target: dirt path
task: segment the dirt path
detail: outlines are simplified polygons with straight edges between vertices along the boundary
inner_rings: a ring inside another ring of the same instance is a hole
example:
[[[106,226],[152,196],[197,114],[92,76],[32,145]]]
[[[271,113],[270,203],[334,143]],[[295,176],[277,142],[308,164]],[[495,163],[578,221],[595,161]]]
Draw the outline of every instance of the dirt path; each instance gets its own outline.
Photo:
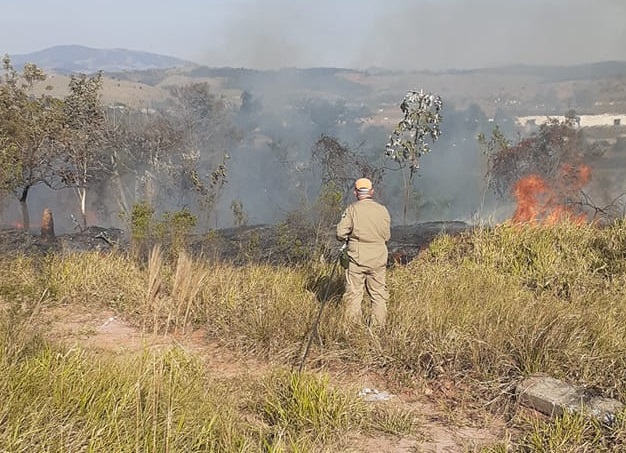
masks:
[[[207,372],[232,377],[245,373],[258,372],[269,365],[251,359],[238,357],[215,342],[209,341],[201,330],[182,338],[146,335],[139,329],[130,325],[112,311],[83,309],[78,310],[74,307],[60,306],[42,313],[46,320],[48,337],[53,340],[90,349],[96,349],[119,353],[130,353],[142,351],[146,348],[167,348],[175,344],[201,356],[207,365]],[[427,396],[408,393],[392,394],[385,389],[384,379],[371,373],[360,375],[337,376],[337,381],[349,383],[363,389],[372,389],[384,394],[389,398],[374,400],[370,404],[389,404],[416,414],[419,421],[419,435],[413,438],[400,438],[389,436],[368,437],[362,436],[353,439],[354,453],[405,453],[426,452],[430,453],[467,452],[475,451],[477,447],[503,438],[504,425],[497,421],[487,428],[464,427],[460,428],[451,425]]]

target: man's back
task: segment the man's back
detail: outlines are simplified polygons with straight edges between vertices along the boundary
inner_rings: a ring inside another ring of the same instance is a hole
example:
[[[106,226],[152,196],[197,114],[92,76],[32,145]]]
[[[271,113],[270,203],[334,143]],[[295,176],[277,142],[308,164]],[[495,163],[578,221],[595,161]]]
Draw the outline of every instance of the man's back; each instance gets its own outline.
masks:
[[[364,199],[351,204],[351,208],[353,217],[353,227],[351,236],[363,243],[386,243],[390,238],[390,216],[385,206],[371,199]]]
[[[390,216],[386,207],[371,199],[363,199],[349,205],[346,209],[337,227],[337,238],[342,239],[348,239],[348,253],[353,260],[360,265],[374,268],[384,266],[387,261],[387,250],[386,243],[390,238]]]
[[[371,304],[371,326],[376,327],[384,326],[387,310],[386,306],[389,295],[386,286],[386,266],[388,258],[388,253],[386,244],[390,237],[390,227],[391,221],[389,213],[385,206],[373,201],[374,189],[371,181],[367,178],[360,178],[355,181],[353,192],[358,201],[349,205],[344,211],[336,229],[336,235],[339,240],[347,240],[347,250],[350,260],[345,272],[346,278],[346,285],[343,298],[346,303],[346,315],[349,320],[354,321],[360,320],[362,315],[361,308],[363,297],[363,289],[365,288],[369,296]]]

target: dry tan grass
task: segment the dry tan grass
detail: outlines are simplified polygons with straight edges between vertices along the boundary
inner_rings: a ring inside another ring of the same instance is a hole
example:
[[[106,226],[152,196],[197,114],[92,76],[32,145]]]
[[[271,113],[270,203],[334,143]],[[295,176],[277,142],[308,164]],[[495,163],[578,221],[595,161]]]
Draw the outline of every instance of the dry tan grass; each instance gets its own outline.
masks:
[[[345,325],[340,302],[341,277],[336,274],[330,282],[332,289],[306,369],[320,372],[328,368],[340,373],[356,369],[381,370],[402,389],[429,389],[440,403],[441,415],[451,425],[464,426],[486,422],[485,410],[505,415],[521,425],[523,433],[542,432],[544,437],[533,442],[543,445],[560,433],[522,423],[511,391],[516,382],[531,373],[542,372],[579,384],[600,389],[607,395],[626,400],[626,362],[622,356],[626,346],[626,310],[623,303],[626,293],[626,229],[621,221],[607,228],[566,224],[551,227],[507,224],[457,237],[441,236],[426,251],[406,266],[398,266],[389,271],[390,299],[388,328],[374,336],[364,327]],[[13,280],[0,286],[0,295],[13,301],[21,291],[31,295],[24,300],[35,301],[38,288],[49,288],[46,304],[100,304],[150,322],[154,332],[204,328],[209,336],[241,354],[257,357],[285,367],[296,367],[329,276],[329,265],[282,267],[253,264],[242,266],[202,262],[182,253],[177,261],[165,262],[158,247],[151,254],[147,267],[128,256],[92,254],[68,254],[49,258],[43,263],[18,257],[6,262],[2,272]],[[584,424],[584,429],[612,436],[614,446],[623,446],[622,428],[591,427]],[[381,426],[393,422],[399,430],[406,420],[388,413]],[[579,429],[581,424],[564,421],[567,430]],[[580,442],[591,442],[586,434]]]

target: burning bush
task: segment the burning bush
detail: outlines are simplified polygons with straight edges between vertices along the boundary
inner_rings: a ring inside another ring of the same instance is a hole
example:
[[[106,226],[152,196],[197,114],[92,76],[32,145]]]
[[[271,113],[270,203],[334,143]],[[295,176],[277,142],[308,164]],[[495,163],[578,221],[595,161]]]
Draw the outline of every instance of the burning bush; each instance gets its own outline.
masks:
[[[516,200],[517,207],[512,220],[516,222],[533,222],[537,221],[552,223],[565,220],[586,221],[587,216],[582,208],[586,205],[581,202],[582,189],[590,182],[591,176],[590,162],[594,159],[593,147],[571,120],[560,121],[556,119],[551,119],[546,123],[540,126],[537,132],[513,145],[503,136],[499,129],[495,129],[490,140],[479,138],[488,155],[488,166],[487,177],[490,188],[500,197],[511,196]]]

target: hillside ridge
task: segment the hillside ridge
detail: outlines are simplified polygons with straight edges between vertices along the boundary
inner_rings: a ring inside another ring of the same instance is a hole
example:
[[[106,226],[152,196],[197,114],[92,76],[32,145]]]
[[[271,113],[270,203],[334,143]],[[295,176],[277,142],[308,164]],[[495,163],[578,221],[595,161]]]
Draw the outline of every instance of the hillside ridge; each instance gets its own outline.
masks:
[[[15,67],[19,67],[26,63],[33,63],[47,70],[65,74],[75,72],[96,72],[100,70],[104,72],[137,71],[153,69],[165,69],[181,67],[200,67],[214,75],[232,75],[233,72],[248,73],[276,72],[276,70],[261,70],[250,68],[208,66],[173,56],[152,52],[122,48],[96,48],[73,44],[53,46],[29,53],[9,55]],[[283,68],[277,71],[291,71],[310,72],[314,74],[344,71],[382,76],[394,76],[411,74],[446,75],[473,74],[479,73],[509,75],[528,75],[540,77],[550,81],[585,79],[589,78],[621,76],[626,74],[626,61],[616,61],[610,60],[571,65],[542,65],[516,64],[491,67],[480,67],[462,70],[453,68],[437,71],[422,70],[418,71],[403,71],[380,68],[361,69],[355,68],[331,68],[321,67],[299,68]]]

